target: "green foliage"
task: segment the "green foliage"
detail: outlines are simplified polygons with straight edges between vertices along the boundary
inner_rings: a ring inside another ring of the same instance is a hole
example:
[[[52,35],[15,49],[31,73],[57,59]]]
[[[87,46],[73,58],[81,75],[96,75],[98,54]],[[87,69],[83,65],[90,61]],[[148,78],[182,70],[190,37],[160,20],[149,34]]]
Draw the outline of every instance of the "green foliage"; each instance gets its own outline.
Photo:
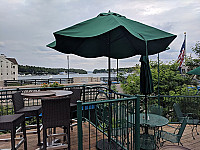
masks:
[[[162,63],[160,63],[159,70],[160,70],[159,79],[160,80],[159,85],[159,93],[162,95],[170,95],[171,92],[173,92],[177,95],[181,95],[182,93],[182,89],[183,87],[188,85],[191,83],[191,79],[189,76],[180,74],[178,70],[177,71],[178,65],[178,64],[174,62],[172,62],[167,65]],[[155,94],[158,94],[158,71],[156,67],[154,67],[150,70],[152,71],[152,75],[154,87]]]
[[[200,59],[195,59],[191,57],[187,57],[186,62],[186,66],[190,67],[188,69],[192,70],[195,69],[195,68],[200,66]]]
[[[200,42],[198,40],[194,47],[192,47],[192,51],[199,57],[200,57]]]
[[[95,74],[98,73],[107,73],[107,70],[105,69],[94,69],[93,73]]]
[[[112,90],[116,92],[118,92],[117,89],[116,85],[114,84],[112,84],[111,87]]]
[[[57,82],[52,82],[54,83],[48,84],[45,83],[41,84],[41,87],[45,88],[46,87],[61,87],[65,85],[62,85]]]
[[[130,73],[136,70],[137,67],[131,67],[127,68],[119,68],[118,71],[121,72],[125,72]],[[108,69],[94,69],[93,73],[95,74],[98,73],[108,73]],[[116,73],[117,71],[117,69],[113,69],[115,68],[111,69],[111,73],[112,72]]]
[[[182,95],[183,93],[188,95],[186,88],[192,83],[191,80],[190,76],[186,75],[181,75],[178,70],[177,72],[178,64],[175,62],[170,62],[169,64],[165,64],[161,62],[160,63],[159,68],[160,72],[159,77],[159,93],[162,95]],[[141,93],[140,92],[140,80],[139,71],[140,73],[139,66],[135,73],[131,74],[125,79],[123,76],[123,74],[120,75],[121,86],[125,93],[133,95]],[[151,69],[153,82],[154,88],[154,94],[158,94],[158,73],[157,62],[155,61],[150,61],[150,65]],[[192,85],[195,86],[196,84]]]
[[[27,66],[20,65],[18,66],[19,72],[19,74],[37,74],[35,75],[49,74],[56,75],[60,73],[61,72],[68,72],[68,69],[62,68],[51,68],[39,67],[31,66],[25,65]],[[74,69],[70,68],[69,71],[70,72],[82,74],[87,74],[87,71],[86,71],[82,69]]]
[[[60,87],[65,86],[58,83],[59,82],[55,82],[51,84],[48,86],[53,87]]]
[[[123,75],[125,74],[120,73],[118,77],[121,83],[121,86],[123,90],[126,94],[134,95],[139,93],[140,91],[140,77],[138,75],[138,70],[135,71],[137,72],[129,75],[128,76],[126,79]]]

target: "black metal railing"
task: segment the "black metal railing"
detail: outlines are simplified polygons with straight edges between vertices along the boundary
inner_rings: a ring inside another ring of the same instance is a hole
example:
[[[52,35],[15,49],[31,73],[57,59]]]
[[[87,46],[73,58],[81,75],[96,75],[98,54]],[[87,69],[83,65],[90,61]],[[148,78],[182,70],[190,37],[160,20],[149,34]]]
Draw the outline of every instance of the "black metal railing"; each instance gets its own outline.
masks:
[[[171,123],[175,123],[179,120],[178,119],[174,111],[173,106],[174,103],[178,103],[179,104],[181,109],[183,113],[192,113],[196,114],[199,119],[200,117],[200,96],[173,96],[165,95],[161,95],[159,96],[149,96],[148,99],[148,105],[155,104],[157,104],[163,107],[163,115],[168,118]],[[144,104],[143,100],[144,98],[145,97],[141,98],[141,107],[143,111],[144,109]]]
[[[99,90],[106,90],[106,84],[100,84],[102,85],[96,84],[92,84],[88,85],[75,85],[71,86],[55,87],[37,88],[22,88],[10,89],[6,89],[0,90],[0,115],[5,115],[12,114],[14,113],[13,109],[14,111],[12,100],[12,94],[18,91],[22,92],[23,93],[30,92],[34,92],[44,90],[65,90],[70,90],[70,88],[78,88],[82,89],[82,92],[81,101],[85,102],[94,101],[95,101],[95,97]],[[40,99],[30,99],[24,98],[25,104],[25,106],[36,105],[41,105],[41,103]]]
[[[44,83],[49,84],[53,83],[54,82],[58,82],[60,84],[64,84],[71,83],[75,82],[73,80],[73,78],[50,78],[48,79],[31,79],[15,80],[4,80],[4,86],[16,86],[29,85],[31,84],[36,85],[40,85]]]
[[[114,117],[109,121],[115,125],[111,127],[119,126],[115,124],[118,118],[116,112],[118,111],[111,111],[115,109],[117,105],[121,111],[124,105],[126,105],[124,114],[128,114],[126,118],[130,118],[130,114],[135,114],[137,107],[137,111],[142,112],[144,109],[144,101],[143,103],[144,96],[141,95],[135,96],[119,93],[112,91],[109,94],[106,84],[94,84],[92,85],[76,85],[60,87],[52,88],[54,87],[40,88],[28,88],[6,89],[0,90],[0,115],[13,114],[12,94],[20,90],[22,93],[29,92],[33,92],[43,90],[61,89],[66,90],[70,90],[70,88],[78,88],[82,89],[82,95],[79,103],[81,103],[81,109],[77,111],[79,118],[79,125],[78,129],[79,131],[84,121],[89,122],[88,131],[90,135],[88,141],[90,146],[91,139],[94,134],[91,135],[91,130],[90,126],[94,126],[97,133],[101,132],[103,139],[110,137],[123,149],[135,149],[135,138],[140,135],[135,133],[135,129],[137,125],[131,126],[135,128],[130,132],[125,127],[125,134],[117,135],[111,135],[117,132],[110,132],[109,136],[105,125],[106,121],[104,115],[103,122],[99,123],[99,119],[97,114],[99,106],[103,106],[103,111],[103,115],[106,107],[109,112],[114,112],[110,114]],[[175,96],[159,95],[157,96],[148,96],[148,105],[157,104],[161,105],[164,109],[164,116],[168,118],[171,123],[176,123],[177,121],[176,115],[173,110],[173,103],[179,103],[183,112],[188,113],[196,113],[200,118],[200,96]],[[24,99],[26,106],[35,105],[41,105],[40,99],[28,99]],[[96,144],[99,140],[97,135],[95,132]],[[136,105],[136,99],[139,99],[139,101]],[[80,136],[78,140],[82,141]],[[123,120],[123,116],[119,119]],[[132,136],[124,136],[128,134]],[[126,139],[128,138],[134,138],[132,139]]]
[[[140,139],[139,141],[140,133],[139,117],[140,109],[140,97],[126,96],[123,98],[108,100],[108,94],[114,94],[103,91],[99,91],[96,97],[96,101],[86,102],[84,103],[79,100],[77,108],[78,126],[78,150],[88,149],[92,149],[96,145],[100,149],[109,149],[109,146],[112,140],[116,149],[123,149],[128,150],[139,149],[140,145]],[[120,94],[115,93],[113,98],[124,97]],[[83,131],[82,129],[83,123],[87,130]],[[85,142],[83,146],[83,137]],[[94,126],[95,130],[91,128]],[[85,137],[85,135],[90,135]],[[95,140],[95,144],[94,143]]]

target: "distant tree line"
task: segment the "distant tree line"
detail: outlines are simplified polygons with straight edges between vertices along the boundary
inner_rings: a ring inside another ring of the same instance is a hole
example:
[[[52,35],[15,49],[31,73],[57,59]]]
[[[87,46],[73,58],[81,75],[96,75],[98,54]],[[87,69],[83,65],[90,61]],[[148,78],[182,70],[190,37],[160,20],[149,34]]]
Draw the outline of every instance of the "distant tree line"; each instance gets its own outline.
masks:
[[[19,74],[33,74],[38,75],[49,74],[56,75],[60,73],[61,72],[66,72],[67,74],[68,70],[69,69],[61,68],[49,68],[41,67],[31,66],[25,65],[27,66],[20,65],[19,64],[18,69]],[[73,73],[86,74],[87,74],[87,71],[86,71],[82,69],[75,69],[71,68],[70,67],[69,72]]]
[[[119,68],[118,71],[120,72],[124,72],[131,73],[135,70],[137,66],[135,67],[123,68]],[[108,73],[108,69],[94,69],[93,72],[94,74],[99,73]],[[113,73],[116,73],[117,71],[117,69],[113,69],[115,68],[111,69],[112,74]]]

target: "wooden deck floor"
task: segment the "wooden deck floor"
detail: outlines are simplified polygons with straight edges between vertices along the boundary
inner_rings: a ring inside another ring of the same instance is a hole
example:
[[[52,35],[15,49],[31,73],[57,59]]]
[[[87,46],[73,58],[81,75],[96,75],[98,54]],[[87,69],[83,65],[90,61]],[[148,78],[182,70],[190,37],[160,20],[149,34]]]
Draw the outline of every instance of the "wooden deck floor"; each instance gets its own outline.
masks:
[[[83,126],[83,149],[85,150],[89,149],[89,135],[90,137],[90,149],[92,150],[96,150],[96,139],[95,137],[96,133],[96,129],[92,126],[90,124],[90,128],[88,123],[84,123]],[[183,146],[189,149],[194,150],[199,150],[200,148],[200,135],[197,135],[195,130],[194,134],[195,140],[193,140],[191,133],[191,127],[189,126],[187,126],[185,130],[182,138],[181,141],[183,144]],[[36,134],[32,135],[27,135],[28,143],[28,150],[34,150],[40,147],[37,146],[37,138]],[[77,131],[77,127],[75,127],[74,127],[72,132],[71,130],[71,149],[74,150],[78,150],[78,144]],[[6,148],[10,147],[10,142],[1,142],[0,145],[0,149]],[[3,134],[5,135],[0,135],[0,138],[5,138],[10,136],[10,134]],[[174,131],[168,128],[170,127],[163,127],[163,130],[166,130],[170,132],[172,132]],[[100,139],[102,138],[102,134],[100,133],[98,133],[98,139]],[[165,146],[168,145],[172,145],[171,143],[167,142],[163,145]],[[88,131],[89,127],[91,131],[90,135],[87,133],[89,133]],[[23,144],[19,149],[19,150],[23,150]],[[200,129],[198,129],[198,132],[200,132]],[[41,132],[41,136],[42,138],[42,134]],[[177,125],[172,125],[175,126]]]

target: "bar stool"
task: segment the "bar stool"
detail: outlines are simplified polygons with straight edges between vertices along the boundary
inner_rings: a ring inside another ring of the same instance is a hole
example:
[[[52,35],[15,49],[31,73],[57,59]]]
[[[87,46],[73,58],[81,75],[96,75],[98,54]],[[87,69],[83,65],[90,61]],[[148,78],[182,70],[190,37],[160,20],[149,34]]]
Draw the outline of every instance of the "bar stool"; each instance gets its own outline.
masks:
[[[43,145],[41,144],[40,135],[40,130],[41,132],[39,121],[39,115],[42,111],[42,107],[40,106],[29,106],[25,107],[24,104],[23,95],[22,97],[21,92],[17,92],[13,94],[12,99],[14,107],[14,110],[15,114],[21,114],[21,113],[25,114],[25,117],[31,117],[35,116],[37,121],[37,126],[36,124],[37,129],[38,141],[38,146]],[[35,133],[34,131],[33,133]]]
[[[11,130],[11,146],[12,148],[10,149],[14,150],[18,149],[21,145],[23,142],[24,144],[24,150],[27,150],[27,140],[26,135],[25,122],[25,118],[24,114],[15,114],[11,115],[6,115],[0,116],[0,130]],[[21,125],[19,124],[21,124],[23,132],[23,136],[17,145],[15,145],[16,131],[16,127],[19,126]]]
[[[45,150],[48,148],[52,149],[55,148],[55,149],[62,148],[68,148],[68,150],[70,150],[70,98],[63,97],[61,98],[42,98],[42,110],[43,116],[42,114],[43,130],[43,150]],[[64,143],[66,139],[66,135],[67,135],[68,141],[68,145],[63,143],[60,145],[52,145],[52,143],[48,143],[50,145],[47,145],[47,137],[48,138],[50,138],[54,136],[58,137],[59,136],[64,136]],[[63,127],[64,131],[64,133],[59,134],[47,135],[47,129],[50,128],[55,128],[58,127]],[[67,128],[67,133],[66,131]]]

